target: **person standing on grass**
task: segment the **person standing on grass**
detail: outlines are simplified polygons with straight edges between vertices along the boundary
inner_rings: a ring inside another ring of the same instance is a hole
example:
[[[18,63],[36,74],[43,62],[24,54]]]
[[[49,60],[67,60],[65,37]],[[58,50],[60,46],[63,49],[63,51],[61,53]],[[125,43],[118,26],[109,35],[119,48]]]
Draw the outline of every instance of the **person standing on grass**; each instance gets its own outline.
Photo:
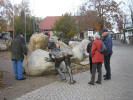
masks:
[[[14,73],[16,81],[17,80],[22,80],[26,79],[23,75],[23,71],[22,62],[23,64],[24,55],[27,55],[27,50],[24,38],[24,34],[23,33],[19,33],[19,35],[13,40],[12,40],[10,48],[12,60]]]
[[[95,77],[96,71],[97,69],[98,75],[98,80],[96,82],[97,84],[101,84],[102,78],[102,64],[104,60],[104,54],[100,52],[102,44],[102,42],[100,38],[100,36],[97,32],[94,36],[94,43],[93,41],[91,50],[92,64],[92,74],[90,82],[87,84],[94,85],[95,81]]]
[[[112,53],[113,53],[112,48],[113,44],[112,43],[112,39],[107,29],[103,29],[105,30],[102,30],[103,42],[105,45],[107,49],[105,53],[104,54],[104,64],[106,72],[106,74],[104,76],[104,80],[110,80],[111,78],[111,74],[110,61]]]

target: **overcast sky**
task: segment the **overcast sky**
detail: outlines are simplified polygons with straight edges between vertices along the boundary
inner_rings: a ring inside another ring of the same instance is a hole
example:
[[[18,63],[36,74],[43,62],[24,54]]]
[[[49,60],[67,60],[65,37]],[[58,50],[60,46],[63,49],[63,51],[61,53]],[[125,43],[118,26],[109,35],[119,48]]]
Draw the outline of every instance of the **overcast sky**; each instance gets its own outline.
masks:
[[[47,16],[60,16],[65,13],[68,12],[76,12],[79,7],[83,2],[85,0],[29,0],[30,6],[30,8],[32,12],[32,14],[38,17],[42,17],[43,18]],[[13,0],[11,1],[15,3],[19,3],[23,0]]]
[[[39,17],[42,17],[43,18],[47,16],[60,16],[65,13],[68,12],[76,13],[81,4],[86,0],[27,0],[25,1],[29,1],[30,7],[32,15]],[[10,0],[15,3],[19,3],[23,0]],[[121,0],[115,0],[118,2],[123,1]],[[122,0],[124,1],[126,0]]]

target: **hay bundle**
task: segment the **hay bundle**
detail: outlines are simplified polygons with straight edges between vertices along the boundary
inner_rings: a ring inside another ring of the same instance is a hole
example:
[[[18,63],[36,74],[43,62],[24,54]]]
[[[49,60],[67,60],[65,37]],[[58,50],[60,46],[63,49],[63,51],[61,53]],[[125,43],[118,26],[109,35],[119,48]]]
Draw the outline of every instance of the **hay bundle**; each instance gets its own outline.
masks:
[[[48,42],[48,36],[47,36],[42,33],[38,34],[33,34],[30,39],[29,47],[30,51],[33,51],[37,49],[43,49],[43,50],[47,48]]]

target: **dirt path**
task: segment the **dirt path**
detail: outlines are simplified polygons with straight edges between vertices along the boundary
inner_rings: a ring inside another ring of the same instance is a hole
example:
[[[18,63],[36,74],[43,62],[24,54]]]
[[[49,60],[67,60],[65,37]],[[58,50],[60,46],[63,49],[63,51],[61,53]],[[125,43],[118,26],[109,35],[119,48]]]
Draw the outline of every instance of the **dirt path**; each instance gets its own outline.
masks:
[[[5,84],[6,82],[6,86],[2,87],[0,87],[0,100],[2,100],[4,96],[5,97],[6,97],[7,100],[13,100],[15,98],[25,94],[28,92],[32,91],[41,87],[49,84],[53,82],[58,80],[57,76],[58,77],[59,76],[52,74],[54,75],[50,75],[39,77],[27,77],[27,79],[25,80],[19,81],[14,79],[14,76],[12,67],[12,63],[10,59],[10,53],[8,52],[0,52],[0,70],[4,71],[4,76],[3,80]]]
[[[6,86],[5,86],[1,88],[0,86],[0,100],[4,100],[3,97],[4,97],[8,100],[13,100],[13,99],[21,96],[36,89],[43,87],[47,85],[56,81],[59,81],[59,79],[58,75],[52,72],[51,74],[40,77],[27,77],[29,76],[25,77],[28,79],[19,81],[14,79],[14,75],[12,65],[12,61],[10,60],[11,56],[10,58],[10,53],[8,52],[0,52],[0,70],[4,71],[4,76],[3,80],[5,84],[6,82]],[[83,66],[78,64],[74,65],[70,64],[72,65],[72,70],[74,74],[85,71],[89,69],[89,66],[87,65]]]

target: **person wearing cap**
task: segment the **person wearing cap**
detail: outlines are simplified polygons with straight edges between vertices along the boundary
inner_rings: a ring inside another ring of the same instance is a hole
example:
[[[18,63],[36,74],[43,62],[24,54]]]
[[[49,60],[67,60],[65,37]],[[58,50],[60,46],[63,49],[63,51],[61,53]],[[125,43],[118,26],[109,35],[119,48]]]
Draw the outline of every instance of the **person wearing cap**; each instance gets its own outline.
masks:
[[[22,80],[26,79],[23,75],[23,69],[22,65],[24,57],[24,55],[27,55],[27,50],[26,45],[24,40],[24,36],[21,32],[17,37],[16,35],[16,38],[12,40],[10,48],[11,53],[11,57],[13,65],[13,68],[16,81],[17,80]]]
[[[24,37],[24,34],[25,33],[21,32],[15,37],[20,40],[21,40],[21,41],[25,46],[26,44]]]
[[[95,77],[96,71],[97,69],[98,75],[98,80],[96,82],[97,84],[101,84],[102,78],[102,64],[104,60],[104,54],[100,52],[101,46],[102,46],[102,42],[100,38],[100,36],[97,32],[94,36],[94,42],[92,44],[91,54],[92,60],[92,72],[91,81],[87,84],[94,85],[95,81]]]
[[[110,80],[111,78],[111,74],[110,61],[111,56],[113,52],[112,49],[113,44],[112,43],[112,39],[107,29],[103,29],[105,30],[102,30],[103,42],[105,45],[107,49],[105,53],[104,54],[104,64],[106,72],[106,74],[104,76],[104,80]]]

